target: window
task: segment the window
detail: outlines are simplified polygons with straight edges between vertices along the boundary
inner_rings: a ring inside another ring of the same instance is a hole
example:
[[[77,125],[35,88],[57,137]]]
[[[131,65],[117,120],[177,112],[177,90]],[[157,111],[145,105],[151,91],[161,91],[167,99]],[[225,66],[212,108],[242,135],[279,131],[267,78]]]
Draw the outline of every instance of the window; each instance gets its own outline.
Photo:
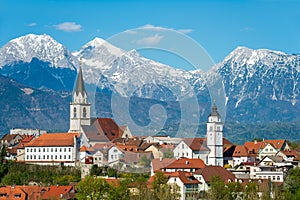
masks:
[[[53,148],[51,148],[51,152],[53,152]]]
[[[62,152],[62,148],[58,148],[60,149],[60,152]]]
[[[57,155],[55,155],[55,159],[57,159]]]
[[[34,152],[36,152],[36,149],[34,147]]]
[[[66,148],[64,148],[64,152],[66,152]]]
[[[280,180],[280,176],[277,176],[277,180]]]
[[[211,125],[209,129],[211,131],[213,131],[213,127]]]
[[[29,149],[27,149],[26,152],[29,152]]]
[[[69,152],[71,152],[71,148],[69,148]]]
[[[77,117],[76,108],[75,106],[73,109],[73,118],[76,118]]]
[[[66,155],[64,155],[64,159],[66,159]]]
[[[42,149],[38,148],[38,152],[41,152],[41,150]]]
[[[49,155],[47,155],[47,159],[49,159]]]
[[[62,159],[62,155],[60,155],[60,159]]]
[[[71,159],[71,155],[67,156],[70,158],[68,159]]]
[[[28,154],[26,158],[29,159],[29,155]]]
[[[182,148],[183,150],[185,146],[183,145],[185,144],[182,144]]]
[[[55,148],[55,152],[57,152],[57,148]]]
[[[87,113],[86,112],[86,108],[84,106],[83,111],[83,117],[86,118]]]
[[[220,131],[220,126],[217,126],[217,131]]]
[[[53,159],[53,155],[51,155],[51,161]]]

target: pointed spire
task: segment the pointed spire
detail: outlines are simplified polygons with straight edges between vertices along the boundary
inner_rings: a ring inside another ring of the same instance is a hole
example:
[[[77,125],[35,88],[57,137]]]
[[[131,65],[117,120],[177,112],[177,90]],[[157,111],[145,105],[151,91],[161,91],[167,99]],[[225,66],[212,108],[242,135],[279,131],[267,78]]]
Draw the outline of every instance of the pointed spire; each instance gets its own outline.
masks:
[[[209,116],[216,116],[220,117],[220,115],[217,110],[216,101],[214,97],[214,103],[212,109],[212,111]]]
[[[86,91],[84,85],[83,77],[82,72],[82,67],[81,69],[82,63],[82,58],[80,58],[80,65],[78,74],[77,78],[75,91],[74,91],[76,94],[77,96],[80,92],[84,98],[85,94],[86,96]]]

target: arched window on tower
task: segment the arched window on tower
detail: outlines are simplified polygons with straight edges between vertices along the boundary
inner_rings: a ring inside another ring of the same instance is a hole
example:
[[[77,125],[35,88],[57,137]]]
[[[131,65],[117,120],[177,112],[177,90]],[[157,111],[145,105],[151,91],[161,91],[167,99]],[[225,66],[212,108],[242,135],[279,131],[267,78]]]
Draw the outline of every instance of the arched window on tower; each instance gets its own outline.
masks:
[[[85,106],[83,109],[83,117],[86,118],[87,114]]]
[[[73,109],[73,117],[76,118],[77,117],[76,108],[75,106]]]

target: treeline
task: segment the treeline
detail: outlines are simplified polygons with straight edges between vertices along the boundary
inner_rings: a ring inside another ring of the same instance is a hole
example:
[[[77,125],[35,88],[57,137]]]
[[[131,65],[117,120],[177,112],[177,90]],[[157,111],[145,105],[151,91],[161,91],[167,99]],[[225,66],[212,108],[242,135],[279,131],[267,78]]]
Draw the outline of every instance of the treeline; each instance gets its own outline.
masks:
[[[0,177],[1,185],[27,185],[30,183],[34,183],[45,186],[52,185],[67,185],[71,182],[77,182],[81,180],[81,170],[73,167],[59,166],[49,166],[33,165],[21,163],[11,161],[7,163],[0,163]]]
[[[91,177],[88,177],[80,181],[76,187],[77,192],[76,197],[79,200],[91,199],[114,200],[118,199],[119,200],[175,200],[180,199],[179,187],[176,185],[171,185],[167,184],[168,178],[162,173],[157,173],[154,178],[152,182],[147,184],[147,178],[143,175],[129,174],[125,175],[117,182],[110,182],[104,179]]]

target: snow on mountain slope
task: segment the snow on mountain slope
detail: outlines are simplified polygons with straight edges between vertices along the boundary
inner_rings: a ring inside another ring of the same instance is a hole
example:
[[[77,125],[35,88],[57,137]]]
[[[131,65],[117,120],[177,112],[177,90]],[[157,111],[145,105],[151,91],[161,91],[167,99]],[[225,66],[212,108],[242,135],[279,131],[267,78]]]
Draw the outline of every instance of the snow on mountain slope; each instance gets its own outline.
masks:
[[[214,77],[214,74],[218,74],[222,76],[224,89],[226,94],[226,98],[235,102],[235,109],[244,101],[250,100],[252,101],[264,98],[264,99],[272,101],[284,101],[289,102],[294,105],[299,102],[300,86],[300,72],[299,68],[300,64],[300,55],[289,55],[282,52],[263,49],[254,50],[244,47],[238,47],[227,56],[222,62],[218,64],[208,73],[207,77]]]
[[[204,89],[205,85],[204,80],[200,74],[195,75],[190,72],[173,68],[143,57],[135,50],[127,52],[118,48],[99,38],[96,38],[85,45],[77,52],[72,54],[78,58],[82,58],[83,62],[83,72],[87,83],[91,84],[95,84],[102,88],[103,86],[107,86],[107,81],[109,81],[115,91],[123,96],[127,97],[133,95],[151,98],[154,88],[164,88],[170,90],[176,98],[191,97],[194,93],[193,86],[190,84],[198,84],[198,89]],[[107,77],[103,80],[100,79],[101,75]]]
[[[17,62],[21,61],[27,63],[31,62],[32,58],[36,58],[44,62],[49,62],[51,67],[60,68],[69,68],[74,71],[78,65],[78,60],[68,51],[66,47],[54,40],[53,38],[46,34],[42,35],[29,34],[24,36],[14,39],[10,41],[0,49],[0,68],[6,65],[12,65]]]

